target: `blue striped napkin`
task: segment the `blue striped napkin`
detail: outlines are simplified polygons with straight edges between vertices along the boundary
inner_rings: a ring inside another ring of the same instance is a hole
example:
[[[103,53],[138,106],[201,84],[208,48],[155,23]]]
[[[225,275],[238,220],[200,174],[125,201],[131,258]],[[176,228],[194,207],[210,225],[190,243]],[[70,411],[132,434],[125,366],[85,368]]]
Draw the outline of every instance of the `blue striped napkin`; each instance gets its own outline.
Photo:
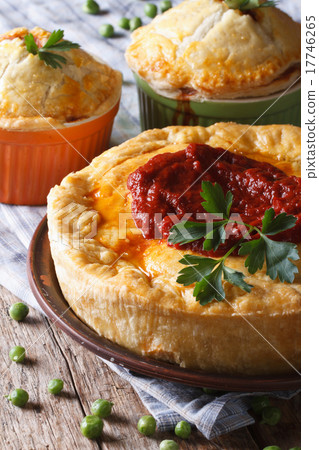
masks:
[[[186,386],[178,383],[155,379],[139,375],[116,365],[110,362],[106,361],[109,366],[113,370],[119,375],[130,383],[137,393],[146,407],[155,418],[157,422],[157,426],[160,431],[166,431],[173,430],[176,424],[181,420],[185,420],[196,427],[206,438],[210,440],[218,436],[235,430],[254,423],[253,417],[249,415],[250,401],[252,396],[257,395],[267,395],[278,398],[287,400],[296,395],[300,391],[282,392],[245,393],[239,392],[229,392],[219,396],[207,394],[200,388]]]

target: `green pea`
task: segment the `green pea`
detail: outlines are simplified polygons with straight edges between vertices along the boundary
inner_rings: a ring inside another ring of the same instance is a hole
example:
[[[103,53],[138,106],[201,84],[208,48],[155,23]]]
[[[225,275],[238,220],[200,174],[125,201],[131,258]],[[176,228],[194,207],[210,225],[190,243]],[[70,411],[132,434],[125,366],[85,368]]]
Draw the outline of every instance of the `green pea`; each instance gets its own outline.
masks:
[[[184,421],[179,421],[175,427],[175,435],[183,439],[188,439],[191,433],[191,426],[188,422]]]
[[[14,406],[20,407],[24,407],[28,401],[29,400],[29,396],[27,392],[25,390],[18,388],[14,390],[13,390],[7,398]]]
[[[164,0],[160,2],[159,6],[162,13],[163,13],[171,8],[172,8],[172,4],[171,1],[167,0]]]
[[[264,450],[281,450],[281,448],[277,446],[268,446],[263,449]]]
[[[140,18],[139,17],[135,17],[133,18],[129,21],[129,25],[130,31],[133,31],[140,27],[142,24],[142,22]]]
[[[203,388],[201,389],[205,392],[204,393],[212,395],[217,395],[221,394],[221,391],[210,389],[212,388]]]
[[[89,415],[85,417],[84,417],[82,421],[80,426],[82,434],[86,437],[90,439],[95,439],[99,438],[102,433],[103,428],[103,424],[102,420],[98,417],[93,415]]]
[[[139,419],[137,426],[138,431],[144,435],[147,436],[154,434],[156,427],[156,422],[153,416],[149,415],[145,415]]]
[[[25,319],[29,312],[29,307],[25,304],[21,302],[17,302],[12,305],[9,310],[9,314],[12,319],[18,321]]]
[[[301,447],[294,447],[290,449],[288,450],[301,450]]]
[[[163,440],[160,444],[159,450],[178,450],[179,448],[179,446],[175,441],[171,440]]]
[[[55,395],[59,394],[62,390],[64,386],[64,382],[60,379],[51,379],[48,384],[48,388],[47,388],[49,393]]]
[[[113,36],[114,34],[114,27],[110,24],[103,24],[105,25],[101,25],[99,29],[99,33],[104,37],[108,38]]]
[[[87,0],[85,4],[83,4],[82,9],[85,13],[90,14],[97,14],[100,12],[100,8],[98,3],[96,1],[92,0]]]
[[[25,357],[25,348],[21,346],[16,346],[12,348],[11,348],[9,352],[9,356],[12,361],[17,363],[21,363],[24,361]]]
[[[118,23],[118,26],[123,29],[128,30],[130,29],[130,20],[127,18],[124,17],[120,19]]]
[[[275,425],[280,421],[281,417],[281,412],[279,408],[275,407],[268,406],[262,410],[262,419],[261,423],[264,423],[270,425]]]
[[[91,410],[92,414],[101,418],[105,418],[109,416],[111,414],[113,403],[109,401],[101,399],[97,399],[99,400],[94,401],[91,407]]]
[[[157,14],[157,7],[156,5],[151,3],[146,3],[144,7],[144,11],[145,15],[151,18],[154,18]]]
[[[253,398],[251,402],[251,407],[256,414],[261,414],[263,408],[270,406],[270,401],[268,396],[257,396]]]

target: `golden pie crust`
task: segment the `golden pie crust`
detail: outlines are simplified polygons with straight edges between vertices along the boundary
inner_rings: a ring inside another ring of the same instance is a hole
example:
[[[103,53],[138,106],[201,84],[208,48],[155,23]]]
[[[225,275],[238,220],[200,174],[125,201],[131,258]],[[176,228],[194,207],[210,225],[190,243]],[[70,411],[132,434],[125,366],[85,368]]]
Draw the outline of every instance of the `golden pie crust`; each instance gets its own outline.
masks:
[[[48,197],[48,219],[50,244],[58,279],[64,296],[76,314],[99,334],[139,354],[172,362],[184,367],[229,374],[264,374],[287,373],[300,366],[300,278],[299,273],[293,284],[281,283],[266,276],[264,269],[251,276],[246,272],[243,257],[229,257],[226,264],[247,274],[246,282],[255,285],[250,294],[223,281],[227,301],[213,302],[204,307],[197,303],[192,294],[193,286],[184,287],[176,282],[177,274],[183,266],[178,261],[185,252],[169,247],[161,241],[144,239],[131,221],[127,221],[130,229],[126,236],[122,225],[130,216],[130,194],[127,188],[128,175],[156,154],[182,150],[190,143],[201,143],[224,148],[257,160],[270,162],[290,174],[300,175],[300,129],[289,125],[252,126],[229,123],[220,123],[207,127],[172,127],[147,131],[94,159],[92,164],[79,172],[68,175],[59,186],[53,188]],[[97,232],[91,227],[96,218]]]
[[[132,42],[125,55],[129,66],[159,94],[173,98],[179,98],[187,95],[194,100],[201,100],[264,96],[283,90],[292,84],[300,75],[301,47],[301,31],[300,24],[293,21],[288,15],[274,7],[256,9],[249,12],[231,9],[222,0],[186,0],[177,6],[158,16],[148,25],[137,29],[132,35]]]
[[[73,49],[62,54],[68,61],[62,68],[55,69],[44,64],[39,57],[28,52],[23,39],[28,33],[32,33],[38,46],[43,46],[52,34],[38,27],[31,30],[24,28],[16,28],[0,36],[0,128],[12,130],[18,129],[27,131],[51,128],[51,126],[62,127],[66,124],[105,113],[113,107],[120,97],[122,81],[121,73],[102,63],[81,49]]]

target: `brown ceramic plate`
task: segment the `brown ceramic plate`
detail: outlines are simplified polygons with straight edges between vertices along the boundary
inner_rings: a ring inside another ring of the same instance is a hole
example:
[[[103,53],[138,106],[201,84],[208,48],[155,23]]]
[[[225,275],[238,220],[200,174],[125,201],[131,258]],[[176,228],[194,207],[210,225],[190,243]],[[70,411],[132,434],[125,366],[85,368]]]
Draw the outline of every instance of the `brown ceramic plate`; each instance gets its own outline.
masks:
[[[43,310],[55,324],[87,349],[108,360],[141,374],[194,386],[212,388],[217,390],[230,391],[257,392],[281,390],[292,390],[300,388],[300,378],[297,373],[285,376],[249,377],[239,377],[217,374],[185,369],[175,365],[140,356],[100,336],[81,321],[69,307],[60,289],[50,251],[46,216],[41,222],[35,232],[30,245],[28,253],[27,266],[29,282],[34,295]]]

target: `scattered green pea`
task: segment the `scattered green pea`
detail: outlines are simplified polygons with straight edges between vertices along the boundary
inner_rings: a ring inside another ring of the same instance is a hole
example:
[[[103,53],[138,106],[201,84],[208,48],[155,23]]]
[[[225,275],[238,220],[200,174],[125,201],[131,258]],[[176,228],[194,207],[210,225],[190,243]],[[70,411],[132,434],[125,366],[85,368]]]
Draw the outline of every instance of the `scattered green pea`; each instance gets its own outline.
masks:
[[[175,427],[175,435],[183,439],[188,439],[191,433],[191,426],[188,422],[184,421],[179,421]]]
[[[11,348],[9,352],[9,356],[12,361],[17,363],[21,363],[24,361],[25,357],[25,348],[21,346],[16,346],[12,348]]]
[[[88,14],[97,14],[100,12],[100,8],[98,3],[94,0],[87,0],[85,4],[83,4],[82,8],[83,12],[87,13]]]
[[[29,312],[29,307],[25,304],[21,302],[17,302],[12,305],[9,310],[9,314],[12,319],[18,321],[25,319]]]
[[[261,414],[263,408],[270,406],[270,401],[268,396],[257,396],[253,398],[251,402],[251,407],[256,414]]]
[[[163,13],[171,8],[172,8],[172,4],[171,1],[167,0],[164,0],[160,2],[159,6],[162,13]]]
[[[301,447],[297,447],[299,446],[295,447],[294,447],[288,450],[301,450]]]
[[[24,407],[28,401],[29,400],[29,396],[27,392],[25,390],[18,388],[14,390],[13,390],[7,398],[14,406],[20,407]]]
[[[118,23],[118,26],[123,29],[128,30],[130,29],[130,20],[127,18],[124,17],[120,19]]]
[[[263,449],[264,450],[281,450],[281,448],[277,446],[268,446]]]
[[[137,426],[138,431],[144,435],[147,436],[154,434],[156,427],[156,422],[153,416],[149,415],[145,415],[139,419]]]
[[[85,417],[84,417],[82,421],[80,426],[82,434],[86,437],[90,439],[95,439],[99,438],[102,433],[103,427],[103,421],[98,417],[93,415],[89,415]]]
[[[114,34],[114,27],[110,24],[105,24],[100,26],[99,31],[100,35],[107,38],[112,37]]]
[[[142,22],[140,18],[139,17],[135,17],[131,19],[130,18],[129,25],[130,31],[133,31],[140,27],[142,24]]]
[[[179,446],[175,441],[171,440],[163,440],[160,444],[159,450],[178,450],[179,448]]]
[[[145,15],[151,18],[154,18],[157,14],[157,6],[155,4],[151,3],[146,3],[144,7],[144,11]]]
[[[49,381],[48,386],[48,392],[51,394],[55,395],[59,394],[62,390],[64,386],[64,382],[60,379],[53,379]]]
[[[281,413],[280,409],[276,407],[268,406],[262,410],[262,419],[261,423],[264,423],[270,425],[275,425],[280,421],[281,417]]]
[[[99,400],[94,401],[91,407],[91,412],[92,414],[101,418],[105,418],[109,416],[111,414],[113,403],[109,401],[101,399],[97,399]]]

